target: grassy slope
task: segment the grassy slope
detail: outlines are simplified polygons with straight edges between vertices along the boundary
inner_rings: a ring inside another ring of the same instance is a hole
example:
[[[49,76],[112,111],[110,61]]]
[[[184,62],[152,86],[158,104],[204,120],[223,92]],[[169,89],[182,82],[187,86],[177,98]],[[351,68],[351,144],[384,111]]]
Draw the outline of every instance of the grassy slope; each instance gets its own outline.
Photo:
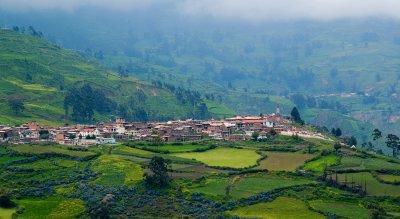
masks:
[[[64,95],[66,90],[75,83],[79,81],[85,81],[90,83],[95,87],[100,88],[112,99],[118,103],[126,102],[130,96],[141,90],[148,96],[145,107],[151,118],[169,117],[174,118],[186,118],[188,113],[194,108],[188,104],[180,104],[173,93],[162,89],[155,88],[149,84],[130,77],[121,79],[114,73],[107,70],[93,62],[86,60],[73,51],[63,49],[40,38],[20,34],[10,31],[0,30],[0,123],[13,124],[34,120],[44,124],[56,125],[68,122],[64,117],[63,106]],[[6,100],[17,94],[24,99],[26,109],[22,114],[16,115],[10,110]],[[214,104],[212,109],[218,114],[223,113],[234,114],[226,108]],[[107,120],[110,115],[97,115],[98,120]],[[64,90],[59,85],[59,80],[64,80]],[[32,80],[27,78],[27,74],[32,75]]]

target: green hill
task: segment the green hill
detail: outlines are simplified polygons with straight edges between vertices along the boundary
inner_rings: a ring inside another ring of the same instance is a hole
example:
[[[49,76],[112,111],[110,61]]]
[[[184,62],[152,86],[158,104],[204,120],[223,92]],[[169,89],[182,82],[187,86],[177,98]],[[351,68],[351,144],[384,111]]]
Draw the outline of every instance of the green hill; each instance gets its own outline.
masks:
[[[79,91],[87,84],[93,92],[87,103],[97,107],[87,106],[93,108],[93,120],[88,122],[109,120],[113,116],[127,116],[134,120],[163,120],[177,118],[230,116],[235,113],[218,104],[208,101],[216,115],[210,113],[203,100],[198,94],[184,89],[172,91],[129,77],[121,77],[115,73],[104,68],[92,61],[87,60],[75,52],[61,48],[38,37],[21,34],[7,30],[0,30],[0,124],[16,124],[32,120],[45,124],[60,124],[73,122],[73,101],[68,108],[71,114],[65,115],[64,99],[66,94]],[[12,100],[23,103],[25,108],[22,112],[14,112],[10,106]],[[105,105],[109,105],[107,110]]]

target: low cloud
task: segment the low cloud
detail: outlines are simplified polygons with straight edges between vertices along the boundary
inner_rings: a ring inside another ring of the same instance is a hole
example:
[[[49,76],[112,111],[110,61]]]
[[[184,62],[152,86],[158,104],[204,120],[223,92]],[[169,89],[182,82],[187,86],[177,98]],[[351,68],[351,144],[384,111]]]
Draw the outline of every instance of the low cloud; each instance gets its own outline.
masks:
[[[50,10],[58,9],[59,10],[72,11],[84,7],[92,7],[103,8],[111,10],[128,10],[139,9],[168,6],[169,9],[174,8],[177,13],[189,16],[209,16],[222,19],[234,19],[256,21],[291,19],[309,19],[328,20],[346,18],[372,17],[388,17],[400,19],[400,0],[0,0],[0,9],[11,11]]]
[[[217,18],[234,19],[243,19],[253,21],[284,19],[308,19],[329,20],[347,18],[370,17],[385,17],[400,18],[400,0],[185,0],[178,5],[180,12],[189,15],[203,15],[212,16]]]
[[[11,11],[29,11],[36,10],[34,11],[43,10],[56,10],[73,11],[80,8],[85,7],[95,7],[108,9],[113,10],[125,10],[140,9],[163,3],[161,0],[0,0],[0,9]]]

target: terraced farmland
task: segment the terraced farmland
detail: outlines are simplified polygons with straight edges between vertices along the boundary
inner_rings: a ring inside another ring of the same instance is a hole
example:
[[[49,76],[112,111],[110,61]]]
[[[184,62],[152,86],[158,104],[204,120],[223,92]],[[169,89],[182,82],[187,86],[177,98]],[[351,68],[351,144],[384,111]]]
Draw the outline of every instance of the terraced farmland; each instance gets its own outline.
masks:
[[[184,158],[193,159],[197,160],[207,165],[211,166],[215,166],[237,168],[242,168],[249,167],[255,165],[257,160],[261,158],[261,155],[257,154],[255,150],[242,149],[230,148],[219,148],[211,150],[204,152],[200,152],[184,153],[176,154],[175,156]]]

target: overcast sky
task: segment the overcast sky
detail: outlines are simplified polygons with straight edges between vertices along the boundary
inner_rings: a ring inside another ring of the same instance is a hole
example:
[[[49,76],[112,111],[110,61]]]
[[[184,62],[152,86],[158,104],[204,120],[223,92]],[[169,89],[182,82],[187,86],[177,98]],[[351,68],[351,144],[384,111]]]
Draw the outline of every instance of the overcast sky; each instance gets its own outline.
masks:
[[[327,20],[356,17],[388,17],[400,19],[400,0],[0,0],[0,8],[6,11],[57,10],[58,9],[71,12],[82,7],[99,7],[114,10],[129,10],[150,9],[154,7],[162,8],[167,5],[177,13],[189,16],[210,16],[225,19],[239,19],[253,21],[259,21],[283,19],[301,19],[305,18],[310,19]]]

